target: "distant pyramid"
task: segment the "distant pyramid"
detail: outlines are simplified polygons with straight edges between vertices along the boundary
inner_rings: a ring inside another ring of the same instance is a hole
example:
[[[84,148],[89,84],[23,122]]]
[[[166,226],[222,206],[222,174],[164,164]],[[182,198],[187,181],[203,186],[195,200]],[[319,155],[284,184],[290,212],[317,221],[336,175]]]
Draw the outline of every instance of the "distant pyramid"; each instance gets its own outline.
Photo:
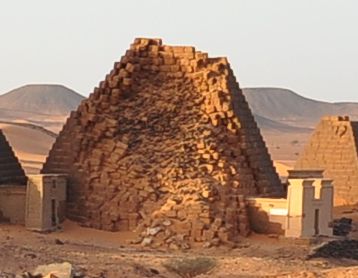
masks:
[[[172,231],[184,234],[199,241],[214,236],[221,231],[222,236],[234,237],[238,232],[246,234],[248,226],[242,195],[282,195],[282,188],[264,142],[246,101],[225,58],[208,58],[208,54],[197,51],[192,47],[163,46],[160,39],[136,39],[134,43],[106,78],[88,99],[82,102],[77,111],[72,113],[56,141],[43,168],[43,173],[68,173],[70,178],[68,216],[89,226],[109,230],[132,230],[137,227],[151,227],[161,219],[167,219]]]
[[[311,138],[309,143],[295,165],[295,169],[323,169],[325,178],[333,179],[335,195],[335,205],[350,204],[358,203],[358,122],[351,122],[347,116],[334,116],[322,118]]]
[[[6,139],[5,135],[3,133],[0,129],[0,185],[26,185],[27,179],[23,170],[20,164],[11,147]]]

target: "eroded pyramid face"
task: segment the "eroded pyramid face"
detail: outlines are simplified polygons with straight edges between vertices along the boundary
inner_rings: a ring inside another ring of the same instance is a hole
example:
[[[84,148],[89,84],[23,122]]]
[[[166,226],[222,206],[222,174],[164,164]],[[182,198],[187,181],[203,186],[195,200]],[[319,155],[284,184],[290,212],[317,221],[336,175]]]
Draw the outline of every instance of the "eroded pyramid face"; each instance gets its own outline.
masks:
[[[347,116],[329,116],[322,118],[319,124],[316,128],[309,142],[306,146],[295,165],[295,169],[319,169],[324,170],[323,174],[324,178],[333,179],[334,191],[334,202],[335,206],[354,204],[358,203],[358,149],[358,122],[351,122]]]
[[[277,195],[283,191],[262,138],[245,99],[225,58],[208,58],[207,54],[197,51],[192,47],[164,46],[159,39],[136,39],[130,48],[106,78],[88,99],[82,102],[77,111],[72,113],[52,149],[43,170],[44,173],[68,173],[70,178],[68,216],[93,227],[111,230],[132,230],[139,226],[151,226],[155,219],[170,220],[174,222],[187,223],[188,227],[172,226],[173,231],[183,230],[190,237],[201,238],[215,221],[214,236],[222,227],[234,234],[246,229],[245,211],[240,205],[241,195]]]
[[[11,186],[12,185],[21,185],[25,186],[27,182],[27,178],[24,171],[22,167],[5,136],[1,129],[0,132],[0,186],[3,185]]]

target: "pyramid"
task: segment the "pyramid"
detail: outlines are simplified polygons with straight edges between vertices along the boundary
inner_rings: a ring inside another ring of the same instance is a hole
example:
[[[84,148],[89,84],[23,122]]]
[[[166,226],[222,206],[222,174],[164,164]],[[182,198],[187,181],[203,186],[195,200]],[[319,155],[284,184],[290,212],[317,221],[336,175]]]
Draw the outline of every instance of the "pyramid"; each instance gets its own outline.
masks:
[[[3,133],[0,129],[0,185],[26,185],[27,179],[23,170],[20,164],[11,147],[6,139],[5,135]]]
[[[319,124],[315,130],[309,142],[295,165],[295,169],[320,169],[324,170],[324,178],[333,179],[334,191],[334,205],[354,204],[358,202],[358,122],[353,122],[346,116],[331,116],[322,118]]]
[[[136,39],[127,52],[89,97],[81,103],[77,110],[71,114],[53,146],[43,168],[42,173],[68,173],[69,179],[68,217],[90,227],[108,230],[130,230],[155,227],[164,221],[173,233],[182,233],[199,241],[217,235],[220,231],[223,238],[247,233],[248,227],[243,195],[277,196],[282,194],[281,184],[261,135],[246,101],[225,58],[209,58],[207,54],[197,51],[192,47],[164,46],[160,39]]]

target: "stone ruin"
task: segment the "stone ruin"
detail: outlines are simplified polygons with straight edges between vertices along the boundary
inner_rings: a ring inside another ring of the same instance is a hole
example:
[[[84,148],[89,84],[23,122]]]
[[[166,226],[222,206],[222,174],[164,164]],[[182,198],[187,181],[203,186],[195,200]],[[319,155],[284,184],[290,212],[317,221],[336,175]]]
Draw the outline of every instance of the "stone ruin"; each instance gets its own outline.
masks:
[[[71,114],[53,146],[41,173],[66,173],[69,178],[67,217],[86,226],[113,231],[136,231],[142,235],[138,242],[160,246],[164,245],[176,248],[186,248],[189,242],[222,242],[235,240],[238,235],[247,235],[249,231],[244,195],[280,196],[283,191],[262,137],[226,58],[209,58],[207,54],[196,50],[192,47],[165,46],[160,39],[136,39],[119,62],[114,64],[114,68],[87,99],[82,102],[76,111]]]
[[[323,177],[333,179],[334,191],[334,205],[354,204],[358,202],[358,122],[353,122],[346,116],[331,116],[322,118],[305,149],[295,165],[295,169],[324,169]]]
[[[25,173],[13,151],[5,136],[0,129],[0,185],[23,185],[25,186],[27,182],[27,177],[26,179]]]

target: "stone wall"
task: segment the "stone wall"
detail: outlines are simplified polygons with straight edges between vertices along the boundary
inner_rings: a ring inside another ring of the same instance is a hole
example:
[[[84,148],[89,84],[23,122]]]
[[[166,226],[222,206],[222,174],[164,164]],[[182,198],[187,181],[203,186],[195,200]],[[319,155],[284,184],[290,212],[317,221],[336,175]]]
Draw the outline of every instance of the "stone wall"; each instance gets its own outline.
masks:
[[[49,174],[45,175],[28,175],[26,210],[25,223],[27,229],[38,231],[52,231],[57,229],[65,217],[66,197],[66,188],[67,184],[66,180],[66,176],[57,174]]]
[[[159,243],[173,244],[177,236],[196,241],[206,241],[219,237],[223,240],[229,240],[248,233],[248,221],[243,194],[273,196],[282,194],[282,188],[262,137],[226,58],[212,58],[192,47],[164,46],[160,39],[136,39],[129,49],[106,78],[69,118],[51,150],[43,169],[42,173],[66,173],[69,177],[69,188],[68,217],[94,228],[116,231],[140,230],[144,236],[155,232],[147,229],[156,228],[156,236],[151,235],[151,242],[160,237]]]
[[[257,233],[270,234],[275,234],[284,235],[286,227],[287,211],[288,206],[287,199],[267,198],[257,198],[251,197],[246,199],[249,218],[250,224],[251,229]]]
[[[10,185],[4,185],[0,187],[0,220],[8,222],[14,224],[25,224],[25,213],[26,191],[26,186]]]
[[[325,170],[323,174],[324,178],[333,179],[334,191],[334,201],[335,205],[350,204],[354,204],[358,202],[358,158],[357,154],[358,132],[358,123],[350,121],[348,117],[334,116],[330,117],[324,117],[318,125],[309,142],[300,156],[295,166],[295,169],[320,169]]]

